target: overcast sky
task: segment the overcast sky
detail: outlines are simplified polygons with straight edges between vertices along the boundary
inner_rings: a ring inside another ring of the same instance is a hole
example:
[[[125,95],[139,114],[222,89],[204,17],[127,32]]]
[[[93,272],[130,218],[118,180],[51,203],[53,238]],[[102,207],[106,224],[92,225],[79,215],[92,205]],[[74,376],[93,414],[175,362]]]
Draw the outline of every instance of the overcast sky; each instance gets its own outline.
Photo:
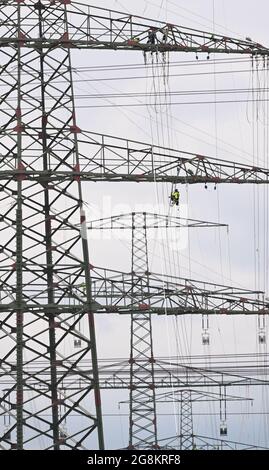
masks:
[[[248,57],[241,63],[232,56],[218,56],[216,60],[231,59],[228,63],[215,64],[213,56],[204,64],[205,55],[194,64],[196,54],[173,53],[166,59],[170,64],[169,86],[163,84],[162,69],[156,69],[156,58],[148,57],[148,63],[154,62],[151,67],[134,70],[75,72],[75,79],[82,80],[75,85],[78,109],[78,123],[83,129],[134,139],[248,164],[254,164],[268,167],[268,105],[262,103],[258,106],[246,103],[213,104],[215,100],[220,101],[225,99],[233,101],[253,99],[252,86],[268,87],[268,72],[262,70],[263,64],[252,63]],[[195,229],[189,231],[189,242],[184,249],[169,249],[169,232],[161,243],[151,240],[149,246],[151,271],[255,289],[264,289],[268,296],[268,188],[233,185],[214,186],[193,185],[180,188],[182,205],[190,217],[229,224],[229,233],[224,229]],[[200,0],[106,1],[98,0],[98,6],[127,12],[176,24],[242,38],[248,37],[269,46],[268,27],[269,6],[267,1],[233,0]],[[210,347],[201,345],[201,318],[187,318],[181,319],[153,319],[155,355],[255,352],[258,348],[256,318],[214,319],[210,321],[211,338]],[[88,218],[95,218],[126,211],[159,209],[162,213],[178,215],[169,209],[168,197],[171,190],[171,184],[90,183],[84,186],[84,197],[89,206]],[[97,320],[98,346],[99,357],[129,357],[129,319],[103,317]],[[117,240],[115,236],[108,240],[91,240],[90,245],[91,261],[95,265],[130,271],[130,240]],[[73,54],[73,66],[93,67],[111,64],[144,64],[143,54],[137,52],[103,51],[77,51]],[[266,445],[268,438],[265,434],[266,418],[232,417],[229,438]],[[187,96],[172,96],[170,106],[159,106],[147,97],[133,98],[98,98],[85,100],[85,95],[130,92],[144,93],[158,89],[166,92],[207,90],[212,93],[197,97]],[[105,417],[106,442],[108,448],[126,445],[128,432],[127,417]],[[106,392],[104,396],[104,413],[118,413],[119,395]],[[98,105],[144,103],[145,107],[81,108],[82,100],[78,95],[83,95],[85,102]],[[162,437],[176,433],[175,418],[161,418],[160,433]],[[197,435],[206,432],[209,423],[200,418],[195,421]],[[210,436],[218,436],[219,416],[211,418]],[[256,410],[266,407],[267,399],[261,405],[259,392],[256,392]],[[216,91],[244,89],[244,93],[220,94]],[[196,100],[212,102],[209,104],[181,104]],[[242,402],[237,409],[246,412],[246,405]],[[236,394],[246,394],[246,390],[237,390]],[[254,97],[267,97],[261,92]],[[123,399],[128,399],[127,393],[122,393]],[[127,406],[123,405],[122,412],[127,412]],[[135,76],[143,78],[126,79]],[[193,61],[184,65],[183,61]]]

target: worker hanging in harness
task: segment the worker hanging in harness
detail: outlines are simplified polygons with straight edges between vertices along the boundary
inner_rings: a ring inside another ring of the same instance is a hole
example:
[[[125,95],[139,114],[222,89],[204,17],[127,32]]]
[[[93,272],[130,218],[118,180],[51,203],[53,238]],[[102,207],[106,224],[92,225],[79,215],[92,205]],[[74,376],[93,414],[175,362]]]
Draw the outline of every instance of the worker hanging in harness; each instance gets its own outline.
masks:
[[[153,45],[155,44],[156,40],[156,31],[154,29],[150,29],[148,32],[148,39],[147,43]]]
[[[171,205],[175,205],[178,206],[179,204],[179,199],[180,195],[178,190],[176,189],[173,191],[172,192],[170,197],[171,201]]]

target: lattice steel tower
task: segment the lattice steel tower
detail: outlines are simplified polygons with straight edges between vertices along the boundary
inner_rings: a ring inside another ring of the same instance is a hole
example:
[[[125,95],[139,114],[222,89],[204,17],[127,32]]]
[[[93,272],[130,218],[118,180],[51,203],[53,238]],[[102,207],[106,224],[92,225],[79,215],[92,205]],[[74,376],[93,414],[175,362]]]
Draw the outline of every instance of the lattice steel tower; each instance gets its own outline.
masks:
[[[142,449],[159,448],[158,444],[155,375],[155,362],[153,350],[153,338],[151,314],[151,300],[154,300],[149,269],[148,244],[148,229],[172,229],[177,230],[176,236],[178,242],[180,238],[180,229],[203,227],[219,227],[225,225],[205,221],[181,218],[143,212],[134,212],[130,213],[115,215],[104,219],[89,221],[88,230],[101,229],[99,230],[130,229],[132,233],[131,253],[132,251],[130,288],[131,302],[130,310],[131,316],[130,341],[130,372],[129,423],[129,449]]]
[[[9,415],[10,425],[0,437],[1,446],[18,449],[29,448],[76,448],[104,446],[98,378],[95,332],[92,310],[89,259],[83,207],[81,183],[78,178],[71,178],[64,182],[52,183],[54,171],[72,171],[78,164],[77,132],[70,61],[70,49],[61,47],[43,48],[43,38],[57,35],[64,38],[67,32],[66,6],[53,7],[54,2],[16,1],[0,3],[1,68],[0,73],[2,95],[0,113],[1,124],[0,147],[1,169],[14,172],[0,186],[1,215],[0,278],[1,300],[7,306],[1,316],[1,368],[7,373],[12,370],[12,361],[16,359],[16,381],[12,387],[4,390],[1,400],[1,413]],[[81,376],[80,361],[87,358],[92,372],[81,391],[64,388],[65,378],[71,370],[75,381],[79,381]],[[89,336],[82,339],[82,347],[78,352],[71,347],[73,339],[79,336],[76,326],[83,316],[88,316]],[[36,361],[42,361],[43,374],[38,376],[38,386],[33,387],[31,383],[38,375],[27,371],[28,365],[34,366]],[[86,281],[86,299],[74,286]],[[43,175],[35,179],[25,174],[25,170],[33,172],[37,170]],[[76,299],[76,316],[72,311],[70,299]],[[35,37],[36,41],[27,48],[26,38]],[[75,421],[71,416],[74,409],[79,416]],[[68,423],[67,431],[63,432],[63,423]],[[74,227],[80,220],[81,230]],[[95,395],[95,400],[91,400],[91,395]]]

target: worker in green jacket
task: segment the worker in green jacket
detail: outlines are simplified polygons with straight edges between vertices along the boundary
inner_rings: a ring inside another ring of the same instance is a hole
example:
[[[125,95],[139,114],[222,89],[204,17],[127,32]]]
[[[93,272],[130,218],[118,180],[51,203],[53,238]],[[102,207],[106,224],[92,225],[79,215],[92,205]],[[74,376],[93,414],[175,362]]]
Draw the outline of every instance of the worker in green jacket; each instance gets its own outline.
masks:
[[[170,197],[172,205],[174,205],[178,206],[179,204],[179,199],[180,195],[178,190],[176,189],[173,191],[172,192]]]

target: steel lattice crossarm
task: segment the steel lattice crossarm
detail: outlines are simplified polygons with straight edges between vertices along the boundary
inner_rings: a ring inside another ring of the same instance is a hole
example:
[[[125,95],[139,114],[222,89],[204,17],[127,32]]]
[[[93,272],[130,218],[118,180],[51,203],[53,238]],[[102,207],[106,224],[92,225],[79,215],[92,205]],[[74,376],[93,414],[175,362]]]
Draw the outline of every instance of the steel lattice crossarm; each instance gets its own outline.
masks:
[[[149,313],[162,315],[203,314],[240,315],[269,315],[269,304],[263,300],[263,292],[255,291],[182,278],[153,273],[149,273],[148,282],[142,272],[135,276],[135,282],[143,294],[132,294],[132,273],[116,271],[90,265],[92,280],[92,294],[93,300],[91,304],[93,311],[100,314],[110,313],[128,314],[133,311],[149,311]],[[87,310],[87,304],[85,304],[85,286],[81,266],[61,266],[55,274],[54,292],[57,301],[54,305],[46,303],[47,290],[43,268],[24,260],[24,264],[40,281],[33,286],[25,281],[22,308],[23,312],[42,313],[57,315],[62,313],[79,314],[83,315]],[[6,257],[6,266],[1,267],[0,271],[2,283],[1,292],[0,312],[14,312],[17,307],[16,300],[14,296],[16,285],[7,282],[12,268],[12,258]]]
[[[226,393],[224,398],[221,392],[206,391],[193,389],[188,389],[180,388],[182,389],[167,392],[163,392],[156,395],[156,402],[161,403],[169,404],[170,403],[180,402],[182,399],[181,392],[188,392],[191,394],[190,401],[195,402],[220,402],[220,400],[231,401],[231,402],[236,401],[248,401],[253,402],[253,398],[246,397],[233,395],[228,395]],[[128,400],[119,402],[119,404],[128,404],[129,402]],[[226,388],[226,384],[224,387]]]
[[[98,181],[103,180],[110,181],[161,182],[196,183],[253,183],[258,184],[269,183],[269,169],[229,161],[189,152],[167,148],[120,138],[88,132],[84,132],[78,136],[80,155],[80,168],[74,169],[76,176],[80,176],[83,181]]]
[[[269,450],[269,448],[258,445],[252,444],[243,443],[239,441],[235,441],[224,439],[219,438],[215,438],[194,434],[193,436],[195,443],[193,450]],[[160,444],[162,449],[172,450],[175,449],[180,449],[180,435],[166,438],[160,440]]]
[[[79,153],[79,161],[77,165],[66,164],[64,170],[58,163],[58,157],[56,149],[62,144],[62,135],[55,134],[55,129],[48,127],[48,132],[55,144],[49,150],[50,157],[47,168],[42,170],[40,164],[42,156],[34,156],[33,149],[29,148],[24,151],[20,168],[14,166],[15,157],[10,150],[8,157],[0,159],[0,178],[3,182],[1,186],[2,191],[7,191],[5,181],[13,181],[18,178],[22,178],[29,182],[43,184],[50,182],[49,190],[57,195],[61,190],[61,183],[75,180],[84,181],[131,182],[174,182],[186,184],[205,183],[269,184],[269,169],[244,164],[189,152],[152,145],[147,143],[139,142],[91,132],[80,132],[80,129],[76,128]],[[35,141],[40,137],[40,128],[24,127],[27,135],[29,131]],[[65,143],[67,147],[72,144],[73,136],[69,133],[74,131],[74,126],[70,126],[70,131],[65,136]],[[72,194],[66,191],[66,196],[72,199]]]
[[[193,389],[183,389],[170,392],[161,393],[156,396],[156,400],[160,403],[172,403],[181,401],[181,393],[179,392],[187,391],[191,393],[190,401],[197,402],[219,402],[220,400],[231,401],[248,401],[253,402],[253,398],[234,395],[227,395],[226,393],[224,397],[220,390],[220,392],[206,391]]]
[[[19,40],[24,42],[25,46],[39,48],[41,43],[43,48],[60,47],[94,49],[135,50],[163,52],[170,51],[205,53],[229,53],[268,56],[269,49],[258,43],[194,29],[132,15],[125,12],[114,11],[68,0],[44,0],[40,1],[32,0],[1,0],[1,4],[15,8],[19,2],[22,7],[22,13],[24,28],[24,35]],[[36,30],[36,24],[32,17],[33,13],[37,15],[41,9],[44,16],[56,12],[54,26],[52,32],[45,33],[41,39]],[[1,47],[18,41],[17,31],[11,21],[2,26],[2,30],[0,42]],[[57,10],[62,10],[64,4],[67,14],[67,25],[66,29],[59,28],[57,24]]]
[[[146,222],[146,229],[165,228],[197,228],[222,227],[228,227],[228,224],[223,224],[179,217],[174,217],[166,215],[156,214],[154,213],[136,212],[135,215],[144,215]],[[121,214],[101,219],[93,220],[88,222],[87,226],[89,230],[103,230],[120,229],[120,230],[136,228],[137,226],[133,227],[133,217],[134,213],[127,213],[125,214]]]
[[[91,271],[92,279],[93,298],[99,306],[98,313],[128,313],[136,309],[158,314],[173,314],[177,315],[186,314],[220,314],[224,315],[261,314],[269,314],[268,303],[264,302],[262,292],[254,291],[181,278],[150,273],[148,279],[142,274],[136,276],[135,282],[140,288],[140,292],[144,292],[142,297],[132,298],[132,273],[126,273],[92,267]]]
[[[268,386],[268,354],[246,357],[245,361],[240,359],[240,355],[233,356],[234,364],[225,365],[225,363],[220,364],[215,358],[210,366],[206,364],[206,357],[197,362],[197,357],[193,356],[187,357],[190,361],[194,360],[194,364],[190,366],[185,364],[180,357],[155,357],[155,387],[161,390],[173,388],[186,389],[193,388],[197,394],[202,394],[201,389],[209,387],[217,387],[244,386]],[[113,359],[100,359],[99,364],[99,384],[101,389],[130,389],[130,368],[129,359],[115,358]],[[86,387],[91,370],[86,359],[80,361],[80,371],[79,380],[77,380],[75,371],[69,366],[68,361],[61,361],[59,356],[59,373],[65,375],[65,380],[61,390],[67,389],[75,395],[75,391]],[[25,366],[25,371],[27,379],[33,390],[37,389],[48,390],[49,371],[46,365],[46,361],[41,357],[38,362],[29,360]],[[0,376],[4,386],[15,383],[16,376],[14,360],[10,363],[6,360],[2,365]],[[145,369],[144,377],[146,383],[151,384],[150,380]],[[135,381],[136,387],[145,387],[141,381]],[[206,395],[211,394],[212,399],[218,395],[206,390]],[[70,354],[75,352],[74,346],[70,346]],[[177,399],[177,390],[170,395]],[[169,396],[166,391],[162,396]],[[70,413],[76,411],[70,409]]]
[[[251,366],[246,365],[238,368],[234,366],[226,367],[220,367],[212,365],[211,367],[203,366],[196,367],[183,364],[180,359],[176,361],[162,360],[155,357],[154,379],[155,388],[161,389],[178,387],[181,388],[196,388],[228,386],[244,386],[248,385],[259,386],[268,386],[268,367],[257,363]],[[130,385],[129,365],[129,361],[125,360],[118,363],[114,362],[109,365],[104,365],[100,367],[100,388],[128,389]],[[145,371],[144,378],[144,383],[135,380],[134,384],[136,388],[144,388],[146,382],[151,383]]]

